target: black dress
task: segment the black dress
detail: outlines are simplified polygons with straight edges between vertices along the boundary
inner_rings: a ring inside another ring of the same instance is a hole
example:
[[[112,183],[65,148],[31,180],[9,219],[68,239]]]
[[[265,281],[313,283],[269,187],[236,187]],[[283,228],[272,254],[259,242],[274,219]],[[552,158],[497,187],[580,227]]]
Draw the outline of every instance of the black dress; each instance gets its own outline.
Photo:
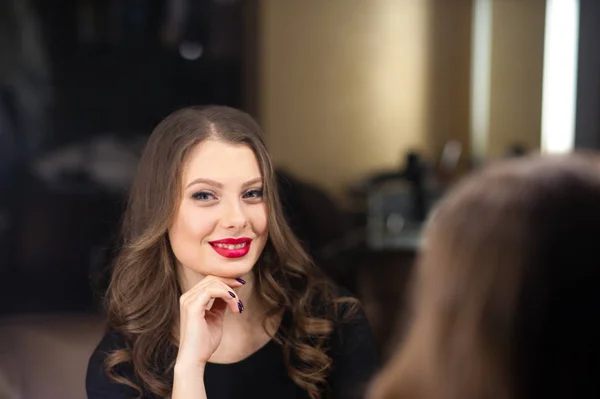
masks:
[[[207,363],[205,371],[204,382],[208,399],[246,399],[250,398],[273,399],[309,399],[308,394],[294,383],[287,373],[284,363],[282,349],[275,341],[271,340],[256,352],[239,362],[228,364]],[[371,330],[364,313],[361,309],[350,321],[337,323],[331,338],[329,354],[333,361],[333,368],[327,380],[330,394],[323,397],[338,399],[355,399],[363,398],[366,387],[378,366],[378,357]],[[105,374],[103,364],[108,352],[125,347],[125,343],[121,336],[113,332],[108,332],[104,337],[90,358],[87,372],[86,385],[88,399],[131,399],[140,397],[137,391],[124,385],[112,382]],[[118,373],[133,381],[134,375],[131,364],[119,368]],[[286,312],[280,326],[286,326],[291,322],[291,315]],[[142,398],[147,399],[155,397],[146,393]],[[279,328],[278,335],[283,330]]]

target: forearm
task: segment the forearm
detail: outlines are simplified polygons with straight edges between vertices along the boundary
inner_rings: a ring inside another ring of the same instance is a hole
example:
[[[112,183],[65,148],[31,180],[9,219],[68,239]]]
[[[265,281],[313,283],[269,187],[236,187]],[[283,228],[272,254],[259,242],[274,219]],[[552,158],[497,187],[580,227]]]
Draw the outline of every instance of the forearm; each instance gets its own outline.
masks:
[[[174,375],[173,390],[171,399],[207,399],[204,383],[204,369],[195,367],[193,368],[175,366]]]

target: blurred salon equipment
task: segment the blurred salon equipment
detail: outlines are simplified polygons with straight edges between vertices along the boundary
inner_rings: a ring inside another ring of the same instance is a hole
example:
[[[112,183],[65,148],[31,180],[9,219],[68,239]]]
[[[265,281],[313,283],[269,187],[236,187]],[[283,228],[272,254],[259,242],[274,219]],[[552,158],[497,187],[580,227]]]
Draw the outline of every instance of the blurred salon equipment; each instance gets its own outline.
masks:
[[[429,166],[417,152],[411,152],[406,155],[404,167],[400,172],[380,173],[367,180],[365,190],[367,194],[367,244],[369,248],[376,250],[392,249],[405,250],[415,250],[419,247],[422,227],[431,209],[455,177],[462,150],[461,144],[452,140],[444,145],[437,165]]]

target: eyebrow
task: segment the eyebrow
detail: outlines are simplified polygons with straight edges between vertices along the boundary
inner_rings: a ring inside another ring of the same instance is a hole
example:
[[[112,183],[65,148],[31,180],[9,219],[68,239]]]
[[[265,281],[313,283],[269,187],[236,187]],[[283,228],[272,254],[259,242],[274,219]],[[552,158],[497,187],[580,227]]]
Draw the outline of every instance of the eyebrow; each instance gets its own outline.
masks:
[[[223,184],[217,181],[211,179],[203,178],[198,178],[188,184],[186,188],[188,188],[193,185],[197,184],[202,183],[218,188],[222,188]],[[245,189],[255,184],[262,182],[262,178],[258,177],[247,181],[242,184],[242,189]]]

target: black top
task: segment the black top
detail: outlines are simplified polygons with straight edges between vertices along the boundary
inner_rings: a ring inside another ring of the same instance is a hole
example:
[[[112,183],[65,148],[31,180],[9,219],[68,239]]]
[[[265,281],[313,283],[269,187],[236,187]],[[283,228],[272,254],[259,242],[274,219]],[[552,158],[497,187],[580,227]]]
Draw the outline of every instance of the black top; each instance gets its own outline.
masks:
[[[282,349],[275,341],[271,340],[267,344],[251,355],[237,363],[227,364],[207,363],[205,371],[204,381],[208,399],[247,399],[251,398],[272,399],[308,399],[308,394],[296,385],[288,375],[284,363]],[[328,355],[333,359],[333,368],[328,378],[331,396],[324,396],[339,399],[363,398],[365,389],[378,365],[378,359],[372,333],[364,313],[361,309],[358,314],[345,323],[338,322],[331,337],[330,349]],[[124,385],[114,383],[106,376],[103,365],[107,352],[125,347],[124,338],[113,332],[109,332],[104,337],[90,358],[87,372],[86,385],[88,399],[129,399],[138,398],[138,392]],[[132,381],[134,378],[133,367],[129,364],[117,371]],[[285,313],[281,325],[284,326],[291,322],[291,315]],[[148,394],[141,397],[145,399],[155,398]],[[280,326],[278,334],[283,330]]]

